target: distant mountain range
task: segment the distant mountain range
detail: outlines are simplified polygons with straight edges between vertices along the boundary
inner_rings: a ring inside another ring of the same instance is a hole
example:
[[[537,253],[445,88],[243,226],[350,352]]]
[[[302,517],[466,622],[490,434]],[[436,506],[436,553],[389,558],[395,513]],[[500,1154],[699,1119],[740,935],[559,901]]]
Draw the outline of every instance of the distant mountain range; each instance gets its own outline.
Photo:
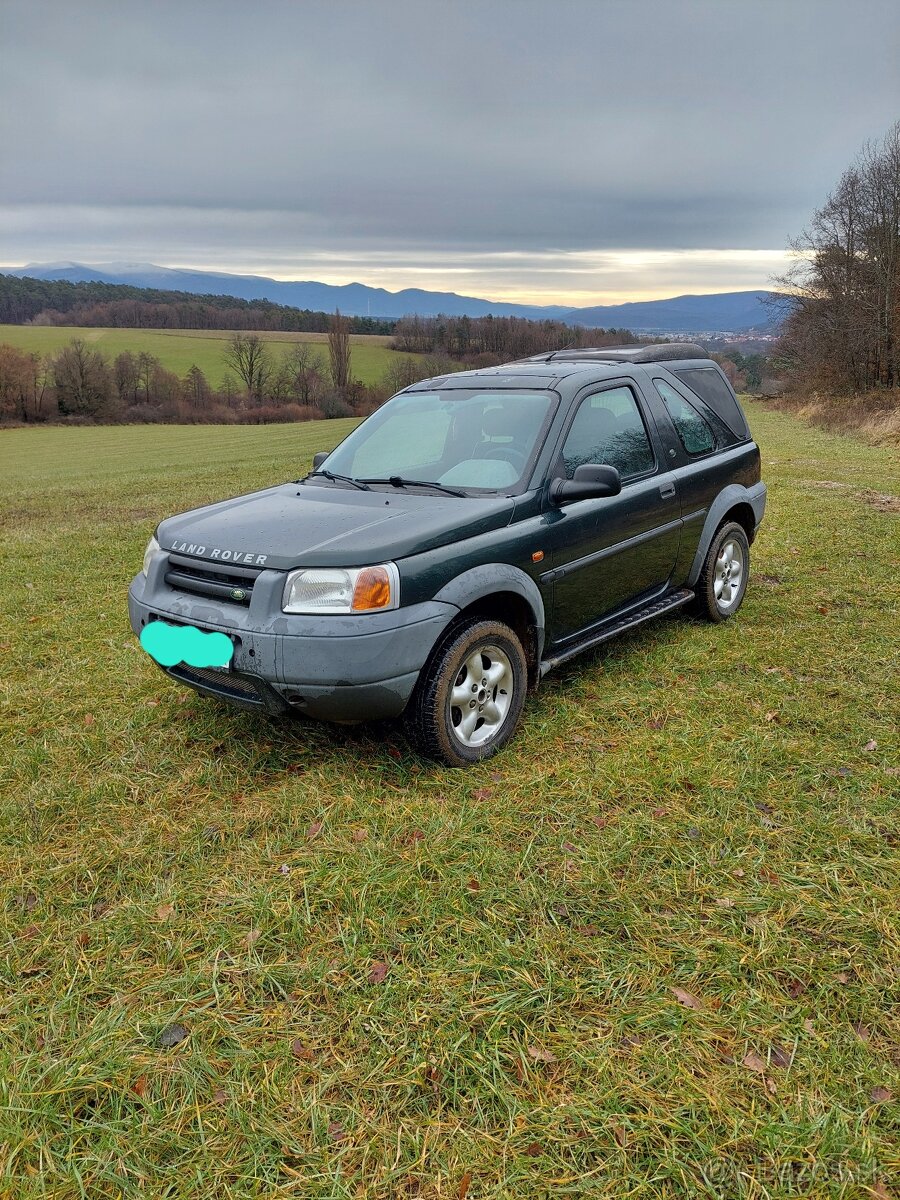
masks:
[[[310,281],[279,281],[264,277],[161,267],[153,264],[110,263],[91,265],[61,261],[57,263],[32,263],[6,273],[46,280],[90,281],[173,290],[205,295],[229,295],[248,300],[264,299],[296,308],[330,312],[337,308],[347,315],[395,318],[415,314],[422,316],[516,316],[534,320],[552,319],[575,325],[610,328],[626,328],[636,333],[735,332],[771,328],[778,323],[777,315],[768,302],[771,292],[745,291],[703,295],[687,295],[666,299],[572,309],[564,306],[536,306],[497,302],[453,293],[410,289],[394,292],[355,283],[339,286]]]

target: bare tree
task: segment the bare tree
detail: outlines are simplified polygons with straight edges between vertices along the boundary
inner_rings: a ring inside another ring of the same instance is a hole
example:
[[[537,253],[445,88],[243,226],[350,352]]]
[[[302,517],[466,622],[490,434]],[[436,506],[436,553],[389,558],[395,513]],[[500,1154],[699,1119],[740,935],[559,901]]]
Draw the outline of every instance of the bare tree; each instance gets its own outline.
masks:
[[[70,344],[62,349],[53,361],[52,367],[58,403],[61,411],[65,414],[90,416],[107,415],[113,388],[113,382],[105,358],[98,350],[88,347],[82,339],[74,339]]]
[[[325,383],[322,373],[324,365],[321,355],[310,342],[302,341],[296,343],[289,354],[284,360],[280,374],[280,381],[283,399],[306,406],[315,406],[324,391]]]
[[[795,254],[794,266],[777,282],[790,298],[790,311],[780,349],[786,361],[807,383],[838,391],[857,392],[871,388],[900,386],[900,122],[896,123],[879,145],[867,144],[812,219],[809,228],[790,244]]]
[[[42,415],[42,402],[46,384],[43,363],[39,355],[21,351],[7,344],[0,344],[0,417],[4,416],[25,421],[40,419]]]
[[[268,348],[264,340],[254,333],[249,334],[235,333],[229,340],[225,355],[226,364],[233,369],[245,385],[248,400],[257,402],[262,399],[271,371],[271,363]]]
[[[340,394],[347,390],[350,379],[350,368],[351,354],[349,328],[346,320],[337,309],[330,323],[328,335],[328,343],[331,379],[334,387]]]
[[[139,386],[141,381],[141,374],[138,361],[135,355],[128,351],[119,354],[114,361],[114,380],[119,398],[122,403],[132,405],[137,403]]]
[[[191,407],[200,410],[208,406],[211,400],[211,389],[205,374],[195,363],[187,372],[181,384],[182,394],[184,398]]]

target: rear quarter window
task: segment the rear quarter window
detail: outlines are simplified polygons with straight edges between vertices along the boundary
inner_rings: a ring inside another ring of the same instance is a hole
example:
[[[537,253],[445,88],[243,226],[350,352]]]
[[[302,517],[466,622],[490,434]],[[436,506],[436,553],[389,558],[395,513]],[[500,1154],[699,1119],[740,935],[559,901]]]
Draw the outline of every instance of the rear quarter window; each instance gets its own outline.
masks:
[[[749,430],[742,410],[728,383],[715,367],[687,368],[672,372],[711,409],[726,425],[734,435],[735,440],[741,440],[749,436]]]

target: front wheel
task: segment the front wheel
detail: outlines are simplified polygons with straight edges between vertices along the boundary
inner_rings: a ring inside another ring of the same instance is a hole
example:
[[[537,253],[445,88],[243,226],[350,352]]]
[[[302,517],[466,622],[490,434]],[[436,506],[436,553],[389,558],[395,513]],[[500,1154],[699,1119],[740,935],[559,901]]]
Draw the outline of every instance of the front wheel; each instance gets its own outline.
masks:
[[[712,541],[697,584],[695,609],[698,614],[713,622],[721,622],[730,618],[738,610],[745,594],[749,572],[749,543],[745,529],[736,522],[728,522],[718,530]]]
[[[475,619],[457,629],[443,644],[423,671],[407,710],[405,721],[407,733],[413,743],[425,755],[450,767],[467,766],[492,756],[510,740],[519,722],[527,689],[527,665],[521,642],[511,628],[500,622]]]

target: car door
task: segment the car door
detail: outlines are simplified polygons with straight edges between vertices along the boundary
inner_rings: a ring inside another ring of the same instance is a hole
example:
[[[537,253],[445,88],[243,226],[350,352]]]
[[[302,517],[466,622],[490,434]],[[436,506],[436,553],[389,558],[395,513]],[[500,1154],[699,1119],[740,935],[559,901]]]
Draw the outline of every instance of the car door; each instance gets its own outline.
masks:
[[[683,386],[654,373],[651,380],[656,394],[650,396],[651,411],[656,418],[657,429],[675,475],[681,506],[683,526],[679,565],[676,571],[676,583],[687,575],[693,561],[709,509],[723,488],[733,482],[744,482],[745,463],[755,460],[755,447],[747,440],[734,433],[728,425],[698,397]],[[752,481],[751,473],[745,476]]]
[[[616,466],[622,478],[622,492],[617,496],[582,500],[547,513],[553,567],[543,581],[552,583],[550,642],[560,643],[619,613],[665,591],[677,560],[680,535],[680,506],[673,473],[660,469],[655,425],[640,403],[635,384],[618,380],[593,390],[579,401],[561,443],[555,477],[572,478],[577,467],[587,463]]]

